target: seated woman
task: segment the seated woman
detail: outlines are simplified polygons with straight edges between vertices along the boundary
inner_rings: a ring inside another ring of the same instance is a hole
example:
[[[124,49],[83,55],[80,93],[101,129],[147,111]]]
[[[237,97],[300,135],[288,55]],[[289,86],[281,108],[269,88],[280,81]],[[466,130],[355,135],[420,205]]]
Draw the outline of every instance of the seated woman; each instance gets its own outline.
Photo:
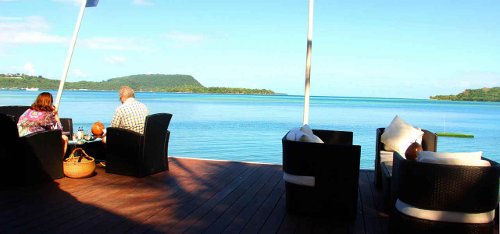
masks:
[[[61,129],[62,131],[62,126],[58,114],[57,109],[53,105],[53,98],[51,94],[47,92],[41,92],[37,98],[28,110],[27,110],[21,115],[17,124],[20,137],[33,133],[48,130]],[[64,147],[63,151],[63,155],[65,155],[68,141],[68,136],[62,135],[63,145]]]

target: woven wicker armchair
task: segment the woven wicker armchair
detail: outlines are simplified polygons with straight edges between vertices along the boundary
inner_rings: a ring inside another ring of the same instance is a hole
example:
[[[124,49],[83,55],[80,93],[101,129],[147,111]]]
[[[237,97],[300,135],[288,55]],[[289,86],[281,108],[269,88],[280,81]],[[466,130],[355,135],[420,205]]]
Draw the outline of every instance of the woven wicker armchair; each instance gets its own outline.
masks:
[[[30,108],[30,106],[0,106],[0,113],[4,114],[12,118],[12,119],[16,124],[18,122],[19,118],[24,112]],[[73,134],[73,123],[71,118],[60,118],[61,123],[63,128],[62,132],[66,135],[71,139],[71,137]]]
[[[0,184],[5,185],[12,185],[31,184],[61,178],[63,177],[62,156],[63,156],[61,134],[61,130],[51,130],[33,133],[22,137],[18,136],[17,127],[13,120],[12,115],[9,116],[0,112],[0,126],[2,131],[0,142],[0,158],[2,162],[0,165]]]
[[[19,118],[24,112],[30,108],[30,106],[0,106],[0,113],[2,113],[6,115],[11,117],[15,123],[17,123]]]
[[[69,138],[71,140],[73,136],[73,123],[72,118],[60,118],[60,120],[63,130],[62,130],[64,135],[67,135]]]
[[[140,134],[136,132],[125,129],[110,127],[107,128],[106,155],[106,172],[111,173],[138,177],[142,177],[163,171],[168,170],[168,146],[170,134],[168,127],[173,114],[165,113],[158,113],[146,116],[144,134]]]
[[[352,144],[353,132],[318,130],[313,130],[314,134],[323,140],[325,144],[294,141],[287,140],[285,135],[282,140],[283,152],[283,166],[286,194],[286,207],[289,212],[313,216],[335,216],[342,219],[352,220],[356,215],[360,158],[360,154],[361,146]],[[306,179],[305,183],[300,179]]]
[[[384,132],[385,128],[377,128],[376,132],[375,165],[374,164],[375,172],[375,184],[377,188],[382,188],[382,181],[381,162],[383,161],[381,158],[381,153],[384,149],[384,145],[381,141],[381,136]],[[437,151],[437,135],[427,130],[423,130],[424,134],[422,138],[422,146],[423,150],[430,151]],[[392,159],[392,154],[391,157]]]
[[[492,216],[498,204],[498,195],[500,172],[500,165],[493,161],[483,158],[491,163],[490,167],[448,165],[417,162],[403,159],[401,155],[394,153],[392,188],[398,202],[402,202],[418,208],[427,210],[474,214],[474,215],[483,213]],[[400,212],[400,208],[396,208],[391,218],[391,229],[393,233],[493,233],[494,221],[457,221],[451,222],[449,217],[444,217],[448,214],[440,214],[435,220],[426,215],[426,219],[413,217]],[[459,218],[465,220],[463,216]]]

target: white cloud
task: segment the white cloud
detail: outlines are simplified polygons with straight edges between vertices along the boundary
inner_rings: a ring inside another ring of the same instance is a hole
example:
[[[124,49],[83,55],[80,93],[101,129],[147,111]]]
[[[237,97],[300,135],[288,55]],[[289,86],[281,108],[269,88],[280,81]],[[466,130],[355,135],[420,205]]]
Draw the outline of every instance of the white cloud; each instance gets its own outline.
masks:
[[[50,29],[50,26],[43,17],[37,16],[30,16],[28,17],[0,17],[0,30],[20,31],[25,30],[33,30],[46,31]]]
[[[148,0],[134,0],[131,2],[135,5],[139,5],[148,6],[154,5],[153,2],[152,2]]]
[[[0,17],[0,43],[5,44],[28,44],[51,43],[61,43],[67,41],[64,37],[53,35],[47,33],[51,28],[47,21],[42,17],[36,16],[24,17],[26,18],[18,17]]]
[[[0,32],[0,43],[24,44],[57,43],[61,43],[67,40],[63,37],[45,34],[41,32],[18,32],[14,33],[4,32]]]
[[[87,47],[92,49],[103,50],[131,51],[137,51],[144,52],[153,50],[149,47],[144,45],[147,43],[145,41],[131,38],[92,38],[88,39],[82,40],[82,44]]]
[[[500,73],[495,72],[481,71],[467,71],[465,72],[460,72],[452,77],[453,82],[456,86],[464,89],[469,88],[495,87],[499,85],[500,77]]]
[[[164,38],[173,43],[174,46],[198,45],[202,43],[202,42],[206,40],[206,37],[202,35],[196,34],[192,34],[176,31],[172,32],[171,32],[164,34]]]
[[[72,75],[78,78],[87,77],[87,74],[80,69],[78,68],[74,68],[76,69],[72,69]]]
[[[112,56],[110,56],[105,59],[107,63],[115,65],[118,64],[122,64],[126,62],[126,58],[122,56],[118,56],[114,55]]]
[[[31,62],[27,62],[23,67],[24,73],[28,74],[29,75],[33,75],[37,74],[35,72],[35,70],[32,63]]]
[[[76,6],[81,6],[82,2],[86,0],[53,0],[51,1],[65,4],[68,4]]]

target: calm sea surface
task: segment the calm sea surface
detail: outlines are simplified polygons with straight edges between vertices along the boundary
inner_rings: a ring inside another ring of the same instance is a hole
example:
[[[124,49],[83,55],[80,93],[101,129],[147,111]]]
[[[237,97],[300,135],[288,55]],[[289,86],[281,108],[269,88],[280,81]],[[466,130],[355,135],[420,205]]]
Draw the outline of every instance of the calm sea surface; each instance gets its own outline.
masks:
[[[274,96],[245,95],[193,94],[163,93],[137,93],[136,98],[148,106],[150,113],[166,112],[174,114],[170,126],[171,135],[169,149],[169,155],[180,157],[189,157],[282,164],[281,139],[287,131],[302,124],[303,108],[303,96],[278,95]],[[474,102],[456,102],[410,99],[332,97],[312,97],[310,108],[310,126],[315,129],[354,131],[354,143],[362,146],[361,168],[373,168],[375,145],[375,128],[387,126],[396,114],[411,124],[435,132],[443,131],[474,134],[475,138],[470,139],[439,137],[438,142],[438,151],[445,152],[474,151],[484,151],[484,156],[500,162],[500,103]],[[83,127],[88,131],[92,123],[98,120],[108,126],[116,107],[120,104],[117,92],[83,91],[64,91],[60,108],[60,116],[73,118],[75,128]],[[31,105],[39,92],[0,90],[0,105]],[[50,91],[55,96],[57,91]]]

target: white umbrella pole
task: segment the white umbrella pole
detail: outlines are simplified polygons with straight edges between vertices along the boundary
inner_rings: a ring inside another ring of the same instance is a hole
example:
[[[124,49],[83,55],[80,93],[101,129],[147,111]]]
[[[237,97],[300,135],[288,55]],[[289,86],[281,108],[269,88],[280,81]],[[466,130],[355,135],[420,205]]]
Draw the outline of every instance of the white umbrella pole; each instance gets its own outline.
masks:
[[[63,72],[60,82],[55,102],[55,105],[58,109],[64,86],[66,80],[70,65],[75,45],[77,40],[78,34],[86,6],[86,1],[82,1],[82,3],[78,19],[74,29],[73,35],[69,50],[67,56],[64,69]]]
[[[309,116],[310,82],[311,61],[312,45],[312,38],[313,22],[314,4],[314,0],[309,0],[308,26],[307,46],[306,61],[306,77],[305,81],[304,102],[304,109],[303,124],[308,124],[309,122]]]

